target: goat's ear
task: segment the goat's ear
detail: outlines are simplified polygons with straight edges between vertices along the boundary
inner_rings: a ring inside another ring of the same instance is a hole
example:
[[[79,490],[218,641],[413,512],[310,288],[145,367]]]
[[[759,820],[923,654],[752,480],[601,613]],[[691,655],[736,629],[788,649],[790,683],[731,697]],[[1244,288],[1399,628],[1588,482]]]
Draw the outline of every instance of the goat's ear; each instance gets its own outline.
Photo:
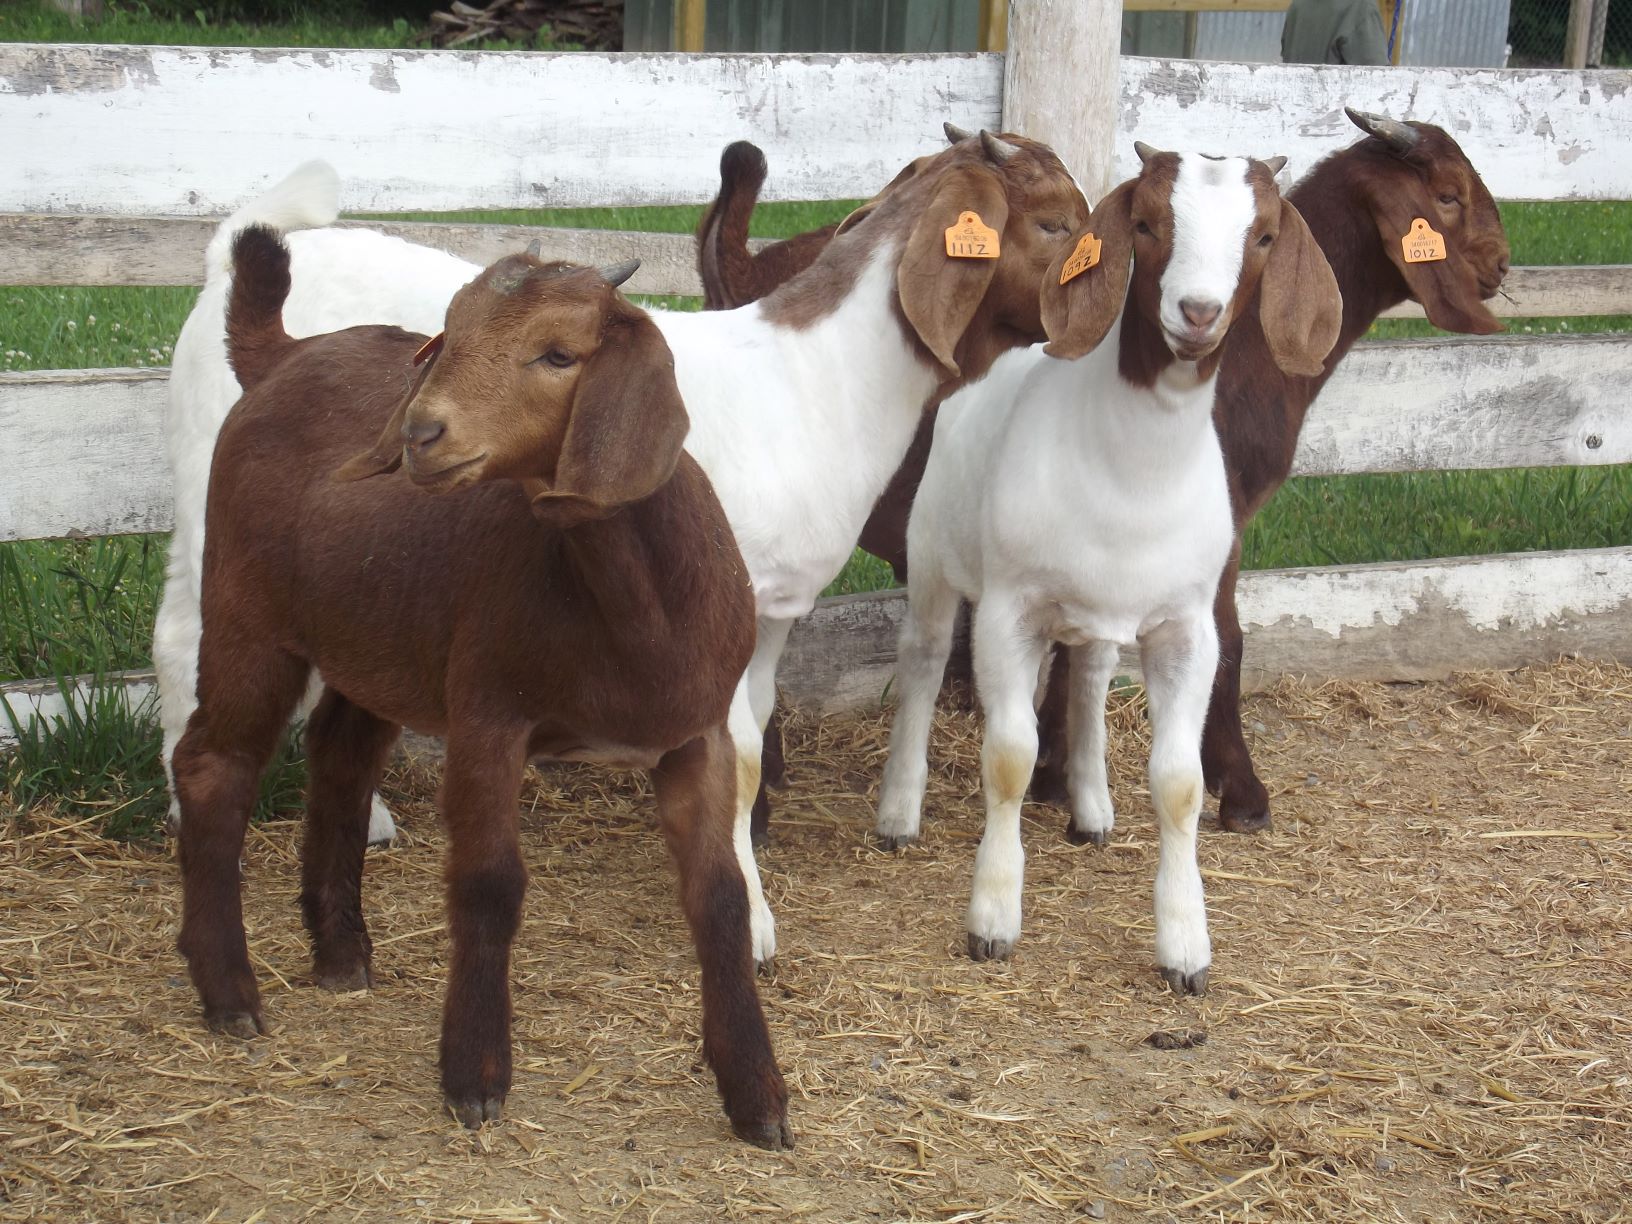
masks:
[[[1063,246],[1044,273],[1040,289],[1042,322],[1049,341],[1044,351],[1052,356],[1070,360],[1083,356],[1102,341],[1122,309],[1127,295],[1133,238],[1131,203],[1138,179],[1121,183],[1094,208],[1086,228]],[[1088,232],[1101,241],[1099,262],[1061,285],[1062,270]]]
[[[560,527],[605,516],[656,491],[673,473],[690,425],[675,378],[672,354],[659,329],[644,313],[619,301],[601,344],[580,374],[552,486],[532,499],[536,517]]]
[[[993,280],[999,260],[995,258],[956,258],[947,255],[945,233],[966,212],[976,212],[984,224],[1001,234],[1009,216],[1008,199],[999,173],[985,166],[958,167],[946,173],[914,223],[898,267],[897,290],[904,315],[936,360],[955,377],[960,373],[954,353]]]
[[[394,472],[401,466],[404,443],[402,432],[408,410],[428,376],[442,350],[444,336],[440,334],[426,342],[419,351],[423,355],[416,373],[374,444],[368,449],[345,462],[334,474],[336,481],[354,481]]]
[[[1399,193],[1391,180],[1373,189],[1372,211],[1384,252],[1399,270],[1413,299],[1421,304],[1431,324],[1448,332],[1482,335],[1504,331],[1504,326],[1482,301],[1477,273],[1462,253],[1458,235],[1446,235],[1444,260],[1406,263],[1402,242],[1417,217],[1432,218],[1426,186],[1416,186]]]
[[[1342,320],[1342,300],[1334,273],[1300,213],[1289,201],[1281,200],[1280,230],[1266,262],[1259,288],[1260,320],[1271,355],[1280,369],[1290,375],[1314,377],[1322,373],[1326,357],[1337,342]]]

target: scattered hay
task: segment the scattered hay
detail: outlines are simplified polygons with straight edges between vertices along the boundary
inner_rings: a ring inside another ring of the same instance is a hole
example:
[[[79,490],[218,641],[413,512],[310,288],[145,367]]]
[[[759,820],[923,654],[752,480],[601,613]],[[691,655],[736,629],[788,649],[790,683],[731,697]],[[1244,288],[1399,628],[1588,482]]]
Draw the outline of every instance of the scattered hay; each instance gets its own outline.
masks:
[[[763,866],[782,941],[776,972],[760,986],[793,1096],[796,1152],[765,1154],[730,1140],[698,1049],[698,978],[642,779],[584,767],[532,774],[522,815],[533,888],[516,956],[516,1077],[506,1122],[469,1134],[438,1114],[434,1058],[445,964],[434,768],[410,762],[390,779],[405,837],[369,859],[367,899],[380,986],[371,993],[331,996],[310,988],[298,916],[295,824],[257,827],[247,850],[246,914],[273,1035],[248,1044],[208,1035],[173,944],[178,881],[168,848],[108,843],[47,808],[14,816],[0,847],[0,1219],[215,1220],[900,1219],[1623,1220],[1632,1182],[1632,669],[1574,663],[1430,685],[1283,684],[1247,703],[1247,722],[1276,805],[1275,829],[1255,838],[1205,830],[1202,843],[1216,958],[1207,997],[1175,999],[1150,967],[1155,840],[1143,780],[1143,705],[1128,693],[1114,698],[1112,784],[1122,814],[1108,849],[1068,845],[1055,810],[1027,808],[1027,931],[1012,963],[971,964],[963,954],[962,919],[980,827],[976,720],[959,712],[938,719],[924,844],[886,855],[867,840],[888,725],[881,716],[789,724],[791,780]]]

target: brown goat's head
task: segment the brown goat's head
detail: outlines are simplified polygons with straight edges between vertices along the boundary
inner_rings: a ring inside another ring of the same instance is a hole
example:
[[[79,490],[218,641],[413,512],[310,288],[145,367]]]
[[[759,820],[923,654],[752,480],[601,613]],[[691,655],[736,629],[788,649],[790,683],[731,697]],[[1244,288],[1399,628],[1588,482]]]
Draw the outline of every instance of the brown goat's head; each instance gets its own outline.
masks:
[[[456,294],[448,308],[445,332],[423,348],[420,372],[373,449],[344,465],[339,478],[356,479],[404,467],[414,483],[433,492],[446,492],[483,480],[513,478],[540,487],[532,502],[536,513],[560,524],[606,515],[657,490],[673,472],[689,426],[666,341],[648,316],[615,291],[639,262],[602,270],[539,261],[532,251],[496,262]]]
[[[1101,244],[1098,263],[1071,277],[1063,278],[1068,252],[1058,254],[1042,281],[1042,312],[1050,336],[1049,355],[1077,358],[1098,345],[1124,308],[1140,318],[1178,360],[1201,362],[1204,375],[1215,368],[1228,328],[1258,293],[1263,330],[1276,363],[1289,374],[1316,375],[1337,338],[1342,308],[1335,277],[1298,210],[1280,196],[1273,178],[1284,163],[1161,152],[1136,144],[1143,166],[1140,176],[1115,188],[1095,209],[1087,229]]]
[[[1368,154],[1358,184],[1377,226],[1383,247],[1403,278],[1412,298],[1421,304],[1432,324],[1449,331],[1484,335],[1502,330],[1502,325],[1483,303],[1497,293],[1509,267],[1510,249],[1495,201],[1460,147],[1444,130],[1431,124],[1397,121],[1349,109],[1348,117],[1372,138],[1359,147]],[[1406,263],[1401,241],[1419,217],[1444,236],[1446,258],[1428,262]]]

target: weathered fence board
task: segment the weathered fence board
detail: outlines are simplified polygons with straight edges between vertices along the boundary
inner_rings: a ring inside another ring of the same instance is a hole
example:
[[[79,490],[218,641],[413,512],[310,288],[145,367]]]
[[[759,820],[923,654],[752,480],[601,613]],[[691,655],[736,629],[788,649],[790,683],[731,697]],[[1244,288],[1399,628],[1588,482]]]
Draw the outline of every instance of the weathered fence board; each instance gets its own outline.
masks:
[[[1514,667],[1571,654],[1632,662],[1632,547],[1448,559],[1420,562],[1246,572],[1241,579],[1237,597],[1245,634],[1243,680],[1249,688],[1262,687],[1284,674],[1402,681],[1441,678],[1452,670]],[[889,591],[824,600],[795,628],[779,673],[779,685],[791,704],[826,714],[876,706],[884,697],[895,668],[895,649],[906,602],[904,591]],[[0,696],[20,720],[62,715],[65,700],[53,681],[0,684]],[[130,701],[144,700],[153,689],[151,672],[128,672],[108,679],[126,685]],[[9,722],[0,715],[0,745],[12,741]],[[1137,676],[1137,656],[1124,653],[1123,668]]]
[[[0,214],[0,267],[7,285],[197,285],[203,281],[203,250],[218,223],[214,218],[147,218]],[[342,221],[340,226],[363,226],[448,251],[483,265],[540,237],[547,257],[601,265],[639,256],[644,263],[628,287],[636,293],[700,296],[693,239],[689,234],[522,227],[506,225],[428,222]],[[1621,265],[1515,266],[1503,283],[1503,294],[1490,302],[1492,311],[1503,318],[1632,314],[1632,266]],[[1387,312],[1387,317],[1422,318],[1421,307],[1411,301]],[[749,248],[759,250],[769,240],[751,239]]]
[[[1294,471],[1309,474],[1613,464],[1632,460],[1632,335],[1375,342],[1357,346],[1318,400],[1302,433]],[[166,370],[85,371],[0,374],[0,437],[7,439],[9,478],[0,489],[0,540],[167,530],[170,524],[169,484],[162,439]]]
[[[385,211],[696,202],[712,197],[720,147],[747,136],[763,144],[773,169],[767,199],[814,199],[870,195],[904,163],[938,143],[944,118],[971,127],[1000,125],[1003,57],[993,54],[915,56],[789,55],[704,56],[272,50],[0,44],[0,130],[7,132],[8,173],[0,177],[0,212],[153,215],[221,214],[308,157],[327,156],[341,171],[348,211]],[[1136,172],[1133,136],[1158,146],[1287,154],[1294,175],[1353,137],[1343,104],[1444,124],[1463,144],[1495,194],[1504,199],[1632,199],[1632,72],[1252,65],[1124,57],[1121,61],[1116,176]]]

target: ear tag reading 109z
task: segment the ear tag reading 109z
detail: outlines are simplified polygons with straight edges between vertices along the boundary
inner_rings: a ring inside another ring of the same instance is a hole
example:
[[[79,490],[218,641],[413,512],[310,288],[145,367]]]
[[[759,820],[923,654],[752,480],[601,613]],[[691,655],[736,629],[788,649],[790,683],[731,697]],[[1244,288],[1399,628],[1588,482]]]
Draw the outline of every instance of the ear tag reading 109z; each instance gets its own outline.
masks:
[[[1429,223],[1420,217],[1413,220],[1410,232],[1402,238],[1403,259],[1407,264],[1440,261],[1447,259],[1443,236],[1430,228]]]
[[[995,230],[983,223],[978,213],[971,210],[962,212],[956,224],[944,230],[946,255],[950,258],[997,259],[1000,253],[999,235]]]
[[[411,364],[416,367],[422,364],[430,358],[435,356],[442,349],[445,333],[439,333],[427,340],[414,355]]]
[[[1090,232],[1084,235],[1071,255],[1063,264],[1059,282],[1062,286],[1083,272],[1097,265],[1100,260],[1102,241]]]

